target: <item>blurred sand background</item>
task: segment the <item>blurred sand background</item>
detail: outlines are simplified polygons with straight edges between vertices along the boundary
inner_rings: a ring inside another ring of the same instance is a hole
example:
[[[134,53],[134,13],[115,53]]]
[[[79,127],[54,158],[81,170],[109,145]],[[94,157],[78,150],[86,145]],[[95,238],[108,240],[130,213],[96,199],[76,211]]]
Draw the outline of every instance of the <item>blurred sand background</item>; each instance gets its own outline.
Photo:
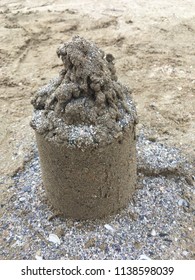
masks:
[[[133,91],[133,96],[136,103],[139,117],[138,131],[144,128],[148,133],[148,137],[154,141],[159,141],[181,148],[184,153],[193,160],[195,153],[195,19],[195,0],[120,0],[77,1],[47,0],[21,1],[1,0],[0,5],[0,105],[0,175],[3,180],[0,195],[0,201],[6,202],[10,195],[7,189],[12,182],[11,176],[24,167],[25,162],[30,159],[35,141],[34,134],[29,125],[32,112],[30,100],[34,92],[42,85],[46,84],[50,78],[56,76],[62,67],[61,61],[56,54],[57,47],[63,42],[69,40],[72,36],[77,34],[93,41],[106,52],[111,53],[115,56],[117,73],[120,81],[130,87]]]

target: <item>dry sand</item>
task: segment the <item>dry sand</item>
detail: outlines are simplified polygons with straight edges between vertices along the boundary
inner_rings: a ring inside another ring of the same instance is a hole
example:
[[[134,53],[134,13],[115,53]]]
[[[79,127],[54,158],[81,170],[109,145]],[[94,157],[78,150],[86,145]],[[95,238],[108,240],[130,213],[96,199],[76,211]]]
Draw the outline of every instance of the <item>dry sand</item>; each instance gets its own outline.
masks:
[[[195,4],[193,0],[189,1],[170,0],[166,1],[114,1],[65,1],[46,1],[42,0],[30,2],[26,1],[2,1],[0,5],[1,40],[0,55],[1,60],[0,77],[1,89],[0,87],[1,105],[0,116],[2,120],[1,128],[1,175],[10,174],[22,166],[24,158],[28,153],[34,140],[33,132],[29,126],[32,110],[30,103],[31,96],[37,88],[50,80],[61,67],[61,62],[57,57],[55,52],[60,43],[70,39],[74,35],[78,34],[93,41],[107,52],[113,53],[116,59],[116,68],[120,81],[133,89],[133,97],[136,102],[141,126],[147,126],[153,129],[156,138],[180,146],[190,154],[194,154],[195,145],[194,126],[194,111],[195,106],[194,89],[195,66],[194,47],[195,18],[194,14]]]
[[[0,92],[1,102],[0,106],[1,130],[0,136],[1,144],[1,155],[0,166],[2,182],[0,197],[1,205],[5,204],[13,194],[6,189],[13,184],[13,179],[10,175],[14,174],[23,167],[25,162],[33,156],[33,148],[35,140],[33,132],[29,125],[32,113],[32,107],[29,100],[36,89],[49,81],[62,66],[61,61],[57,58],[55,51],[59,44],[77,34],[93,41],[108,53],[112,53],[116,59],[116,67],[120,82],[125,84],[133,90],[132,94],[137,106],[139,120],[138,131],[143,128],[149,139],[180,147],[190,161],[195,162],[194,152],[195,148],[195,100],[194,96],[195,80],[195,60],[194,55],[195,43],[194,39],[195,31],[195,2],[191,0],[184,1],[176,0],[105,1],[65,1],[48,1],[44,0],[26,1],[8,1],[2,0],[0,4],[0,38],[1,42],[0,51]],[[0,215],[4,214],[5,208],[1,206]],[[194,246],[193,240],[187,242]]]

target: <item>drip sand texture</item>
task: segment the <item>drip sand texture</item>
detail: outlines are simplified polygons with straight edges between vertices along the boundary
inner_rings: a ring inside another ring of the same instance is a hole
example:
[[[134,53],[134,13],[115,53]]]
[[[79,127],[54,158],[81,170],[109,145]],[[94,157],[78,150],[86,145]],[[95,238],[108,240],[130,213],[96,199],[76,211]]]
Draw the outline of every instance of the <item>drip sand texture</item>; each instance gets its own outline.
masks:
[[[137,120],[136,109],[131,97],[130,89],[118,82],[114,65],[114,57],[110,54],[106,54],[92,43],[76,35],[71,41],[63,44],[57,51],[58,56],[62,59],[64,67],[58,76],[37,92],[32,101],[34,111],[31,125],[35,131],[40,158],[43,182],[48,196],[54,207],[67,217],[78,219],[92,219],[101,218],[114,213],[126,206],[135,189],[136,179],[136,150],[135,127]]]

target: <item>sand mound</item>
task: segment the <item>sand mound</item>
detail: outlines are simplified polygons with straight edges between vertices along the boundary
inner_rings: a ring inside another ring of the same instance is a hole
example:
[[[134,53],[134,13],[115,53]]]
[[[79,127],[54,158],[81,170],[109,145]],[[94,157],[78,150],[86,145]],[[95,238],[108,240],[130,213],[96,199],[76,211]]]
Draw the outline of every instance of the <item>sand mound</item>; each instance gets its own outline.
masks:
[[[31,125],[38,133],[44,135],[47,140],[62,144],[63,143],[70,145],[76,146],[92,144],[111,143],[113,138],[121,140],[123,136],[122,132],[127,128],[136,122],[136,110],[131,97],[131,91],[117,81],[116,71],[114,65],[114,57],[110,54],[106,54],[92,43],[76,35],[70,42],[64,43],[62,47],[58,48],[57,53],[62,60],[65,68],[60,72],[59,76],[38,91],[32,101],[34,108],[34,113]]]

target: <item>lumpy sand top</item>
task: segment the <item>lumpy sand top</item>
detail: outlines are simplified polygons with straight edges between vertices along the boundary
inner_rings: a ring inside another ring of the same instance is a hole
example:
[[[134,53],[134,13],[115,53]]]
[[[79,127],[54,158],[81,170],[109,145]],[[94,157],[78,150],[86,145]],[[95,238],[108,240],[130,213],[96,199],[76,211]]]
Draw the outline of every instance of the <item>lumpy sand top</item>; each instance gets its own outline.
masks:
[[[110,143],[115,139],[122,140],[124,131],[136,123],[136,110],[131,97],[131,93],[126,86],[124,86],[117,81],[116,71],[114,65],[114,57],[110,54],[106,54],[92,43],[76,35],[70,42],[65,43],[57,50],[57,54],[63,61],[64,67],[57,77],[49,82],[49,84],[39,89],[32,101],[34,108],[34,112],[31,125],[38,133],[43,135],[49,141],[53,141],[57,144],[62,144],[80,147],[86,147],[89,145],[98,145]]]

